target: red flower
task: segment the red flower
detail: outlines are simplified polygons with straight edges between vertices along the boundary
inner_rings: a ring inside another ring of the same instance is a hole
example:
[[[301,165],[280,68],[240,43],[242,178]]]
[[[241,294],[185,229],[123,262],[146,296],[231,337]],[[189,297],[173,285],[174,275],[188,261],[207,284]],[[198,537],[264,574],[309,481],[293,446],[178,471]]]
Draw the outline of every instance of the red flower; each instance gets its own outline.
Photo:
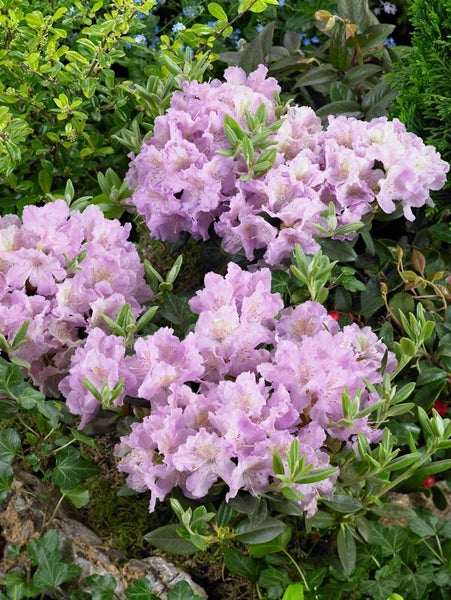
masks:
[[[445,402],[441,401],[435,401],[433,405],[433,407],[441,417],[445,417],[447,413],[447,406]]]
[[[347,315],[350,317],[352,323],[353,321],[354,323],[354,315],[351,313],[344,313],[333,310],[329,310],[328,313],[328,315],[332,317],[337,323],[342,316]]]
[[[429,475],[424,481],[421,486],[422,487],[428,488],[433,486],[435,483],[435,479],[434,475]]]

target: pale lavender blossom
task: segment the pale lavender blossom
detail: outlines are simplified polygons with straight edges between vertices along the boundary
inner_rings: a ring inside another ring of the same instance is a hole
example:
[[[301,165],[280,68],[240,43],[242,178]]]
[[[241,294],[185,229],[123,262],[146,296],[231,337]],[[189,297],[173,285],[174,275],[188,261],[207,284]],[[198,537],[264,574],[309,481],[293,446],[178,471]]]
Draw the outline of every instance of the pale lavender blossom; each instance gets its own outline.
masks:
[[[333,204],[336,211],[338,227],[356,223],[379,210],[391,214],[400,204],[407,219],[414,219],[412,209],[431,203],[429,192],[442,188],[449,167],[431,146],[425,146],[420,138],[407,132],[399,121],[380,118],[365,122],[342,116],[329,118],[329,124],[325,129],[312,109],[305,107],[288,107],[281,119],[281,126],[268,137],[276,153],[273,165],[266,174],[243,181],[241,176],[247,169],[242,155],[224,156],[218,152],[231,147],[224,131],[224,116],[229,115],[246,130],[245,112],[254,113],[260,105],[265,106],[268,126],[276,120],[274,93],[280,91],[276,81],[266,77],[267,69],[261,64],[257,70],[247,76],[241,68],[231,67],[226,70],[224,83],[214,79],[211,83],[186,82],[182,91],[175,92],[167,113],[156,119],[153,137],[144,143],[138,155],[133,157],[126,180],[134,191],[131,200],[145,219],[152,235],[160,240],[176,241],[182,232],[188,232],[196,239],[208,240],[212,227],[221,240],[223,249],[231,255],[242,251],[250,263],[263,253],[259,264],[281,269],[285,266],[295,245],[299,244],[306,254],[318,251],[319,226],[325,227],[323,213]],[[392,5],[388,2],[384,5],[390,11]]]

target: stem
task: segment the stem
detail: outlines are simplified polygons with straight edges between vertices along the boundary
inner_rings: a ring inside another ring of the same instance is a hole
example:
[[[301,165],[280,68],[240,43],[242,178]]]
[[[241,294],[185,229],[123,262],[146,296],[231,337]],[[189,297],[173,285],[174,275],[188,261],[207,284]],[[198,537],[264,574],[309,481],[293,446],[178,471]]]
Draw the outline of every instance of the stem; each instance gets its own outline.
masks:
[[[225,26],[215,33],[215,42],[225,30],[236,22],[242,16],[248,12],[249,12],[253,5],[257,3],[260,0],[254,0],[247,8],[246,10],[242,12],[237,14],[233,19],[227,22]],[[201,46],[197,53],[197,56],[201,55],[207,47],[207,42]]]
[[[410,467],[396,479],[382,487],[382,489],[374,496],[379,498],[387,493],[391,489],[407,479],[419,469],[437,450],[438,446],[432,445],[425,453],[418,463],[416,463]]]
[[[300,576],[305,587],[306,591],[310,591],[310,589],[303,573],[299,566],[292,556],[289,553],[285,548],[281,551],[287,556],[294,566]]]
[[[50,517],[46,523],[45,524],[46,528],[47,527],[50,525],[57,515],[58,512],[65,497],[66,496],[62,495],[61,496],[56,505]]]
[[[435,551],[433,547],[428,544],[425,540],[422,540],[422,541],[426,546],[439,560],[442,564],[446,564],[446,561],[442,555]],[[436,539],[439,544],[439,541],[437,537],[436,538]]]

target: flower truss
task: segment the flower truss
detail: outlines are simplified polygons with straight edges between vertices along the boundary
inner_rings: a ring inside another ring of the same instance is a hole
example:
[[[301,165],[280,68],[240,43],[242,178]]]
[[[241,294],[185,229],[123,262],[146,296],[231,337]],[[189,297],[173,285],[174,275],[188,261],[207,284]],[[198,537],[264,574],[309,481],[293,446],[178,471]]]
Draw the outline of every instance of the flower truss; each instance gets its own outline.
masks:
[[[233,498],[242,489],[256,496],[268,491],[276,479],[272,459],[275,449],[284,461],[292,441],[297,438],[308,463],[317,468],[330,466],[325,440],[332,438],[353,444],[358,432],[363,432],[370,441],[379,439],[381,433],[372,427],[366,416],[343,425],[342,396],[345,388],[351,397],[360,397],[360,410],[381,399],[366,388],[366,382],[377,383],[382,380],[382,365],[386,348],[369,328],[352,324],[342,329],[319,303],[309,301],[294,308],[284,308],[281,295],[271,292],[271,272],[267,267],[250,274],[231,262],[225,277],[212,273],[207,274],[204,287],[190,300],[190,307],[198,317],[194,330],[181,340],[168,328],[161,328],[148,337],[136,339],[133,352],[125,353],[122,339],[92,328],[84,347],[78,349],[73,357],[70,372],[60,385],[71,411],[82,416],[82,425],[94,418],[100,406],[83,382],[87,376],[98,388],[106,381],[110,388],[123,377],[124,387],[115,404],[123,404],[125,395],[148,401],[149,412],[116,447],[120,470],[128,474],[127,483],[133,490],[151,492],[150,510],[177,485],[190,498],[202,498],[217,481],[227,485],[227,499]],[[318,496],[333,493],[335,475],[317,483],[296,485],[304,498],[302,505],[309,514],[315,513]],[[390,372],[397,363],[389,352],[385,371]]]
[[[71,356],[90,330],[104,326],[102,313],[114,319],[125,302],[129,303],[136,316],[141,312],[141,303],[150,297],[151,292],[144,280],[144,271],[134,245],[127,240],[131,225],[122,226],[117,220],[107,220],[96,206],[89,206],[83,213],[71,211],[63,200],[57,200],[41,207],[29,206],[24,208],[22,220],[13,214],[0,218],[0,330],[10,344],[23,323],[28,320],[29,325],[25,340],[14,352],[15,356],[30,364],[29,373],[34,383],[49,395],[58,394],[58,382],[66,375]]]
[[[231,144],[224,127],[225,117],[232,118],[256,142],[261,141],[249,131],[249,118],[264,106],[265,126],[275,125],[280,108],[274,98],[280,90],[275,78],[266,78],[267,68],[261,65],[247,77],[239,67],[226,68],[224,84],[216,80],[209,83],[185,82],[182,91],[175,92],[168,112],[156,119],[152,138],[144,143],[138,155],[133,156],[127,178],[128,185],[134,191],[131,200],[145,220],[152,236],[167,241],[175,241],[181,232],[188,232],[196,239],[208,239],[213,229],[222,240],[223,249],[232,254],[243,250],[250,261],[262,253],[265,265],[280,267],[298,243],[306,254],[319,250],[316,239],[320,234],[317,226],[326,227],[324,215],[332,202],[335,209],[338,228],[359,222],[362,217],[380,211],[392,214],[400,205],[406,218],[413,220],[413,208],[432,203],[428,192],[442,188],[449,167],[432,146],[426,146],[419,137],[407,131],[401,121],[379,118],[366,122],[343,116],[329,118],[328,126],[324,128],[312,108],[294,106],[286,109],[279,126],[270,131],[265,150],[273,148],[272,166],[265,172],[247,177],[249,169],[242,152],[230,153]]]

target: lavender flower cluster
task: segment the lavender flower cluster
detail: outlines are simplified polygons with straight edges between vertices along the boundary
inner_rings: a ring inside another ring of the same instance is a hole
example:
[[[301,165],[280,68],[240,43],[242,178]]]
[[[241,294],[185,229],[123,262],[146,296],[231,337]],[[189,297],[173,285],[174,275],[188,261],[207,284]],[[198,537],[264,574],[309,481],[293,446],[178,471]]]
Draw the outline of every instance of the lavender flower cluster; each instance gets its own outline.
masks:
[[[87,376],[99,389],[106,380],[110,389],[123,377],[125,385],[115,404],[122,405],[125,395],[148,400],[150,414],[132,425],[132,430],[116,447],[120,471],[128,474],[127,483],[133,490],[151,492],[150,510],[177,485],[190,498],[202,498],[217,481],[228,485],[227,500],[243,489],[256,496],[267,491],[275,479],[272,463],[274,449],[285,459],[292,440],[297,438],[309,464],[319,468],[329,466],[329,456],[324,447],[327,436],[352,443],[359,430],[370,440],[378,440],[380,432],[372,429],[367,416],[343,425],[342,393],[346,385],[351,396],[363,389],[360,400],[361,409],[381,399],[366,389],[365,379],[375,384],[382,380],[381,368],[386,348],[368,327],[361,329],[354,323],[341,329],[321,304],[309,301],[295,308],[283,308],[282,296],[271,292],[271,272],[266,268],[250,273],[231,262],[225,277],[212,273],[207,274],[204,287],[190,300],[190,308],[199,316],[194,330],[182,341],[168,328],[161,328],[152,335],[136,340],[132,354],[125,351],[123,340],[95,328],[89,333],[85,346],[76,350],[69,374],[59,386],[71,411],[82,416],[82,425],[94,418],[100,406],[82,382]],[[305,498],[301,504],[309,514],[315,513],[318,496],[333,493],[335,476],[313,484],[296,486]],[[397,363],[390,352],[385,368],[389,373]]]
[[[138,155],[132,158],[126,182],[134,191],[131,200],[145,220],[152,236],[165,241],[175,241],[181,232],[187,231],[196,239],[208,239],[213,226],[227,252],[234,253],[243,249],[248,260],[253,260],[257,250],[264,254],[265,265],[281,266],[298,243],[307,254],[318,250],[316,225],[326,226],[324,215],[330,202],[334,203],[339,227],[355,223],[363,216],[376,210],[391,214],[400,204],[407,219],[414,219],[412,208],[431,203],[429,192],[443,187],[449,166],[431,146],[426,146],[419,137],[407,131],[401,121],[379,118],[366,122],[342,116],[330,118],[326,129],[311,108],[295,106],[287,109],[279,129],[268,138],[277,152],[274,163],[267,173],[257,178],[243,180],[246,164],[242,156],[224,156],[217,152],[231,147],[224,131],[224,119],[227,114],[246,130],[245,111],[254,114],[260,105],[264,104],[268,126],[277,120],[274,96],[280,89],[275,79],[266,77],[267,69],[262,65],[248,76],[237,66],[225,70],[225,83],[215,80],[209,83],[185,82],[182,91],[175,92],[166,115],[157,117],[152,138],[144,143]]]
[[[43,392],[55,397],[58,393],[58,382],[67,374],[72,354],[84,341],[83,337],[93,329],[104,326],[102,312],[114,319],[125,301],[130,304],[135,315],[141,312],[141,303],[152,295],[144,279],[144,271],[134,245],[128,241],[130,225],[123,226],[117,221],[107,220],[98,207],[91,205],[83,213],[71,211],[63,200],[57,200],[42,207],[28,206],[24,208],[22,220],[13,214],[0,218],[0,330],[10,344],[24,321],[30,322],[25,341],[13,354],[30,364],[29,373],[33,381]]]

